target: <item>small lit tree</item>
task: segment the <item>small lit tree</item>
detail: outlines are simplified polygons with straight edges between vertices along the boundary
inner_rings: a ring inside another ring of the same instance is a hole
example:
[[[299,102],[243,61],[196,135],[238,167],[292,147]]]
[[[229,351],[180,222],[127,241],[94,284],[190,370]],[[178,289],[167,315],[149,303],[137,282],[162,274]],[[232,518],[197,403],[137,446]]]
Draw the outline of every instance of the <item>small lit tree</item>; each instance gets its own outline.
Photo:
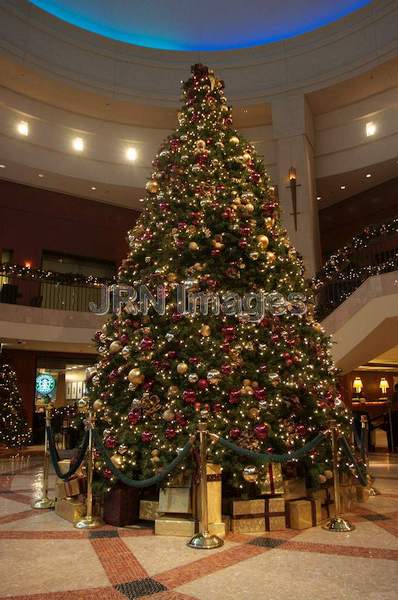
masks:
[[[12,448],[25,446],[31,442],[31,431],[24,415],[21,396],[18,389],[16,373],[7,363],[0,366],[0,443]]]

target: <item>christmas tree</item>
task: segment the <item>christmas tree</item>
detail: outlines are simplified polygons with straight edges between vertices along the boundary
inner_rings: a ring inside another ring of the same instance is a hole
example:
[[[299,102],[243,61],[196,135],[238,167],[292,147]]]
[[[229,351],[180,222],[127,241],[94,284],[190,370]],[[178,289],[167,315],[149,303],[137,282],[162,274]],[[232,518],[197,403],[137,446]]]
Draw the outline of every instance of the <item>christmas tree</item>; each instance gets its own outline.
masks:
[[[299,448],[327,427],[328,420],[335,416],[344,426],[349,424],[348,414],[341,406],[341,398],[336,385],[336,371],[330,355],[330,342],[313,316],[313,293],[303,274],[303,265],[280,223],[278,203],[263,166],[252,145],[233,129],[231,111],[224,95],[224,84],[205,65],[194,65],[191,78],[183,85],[183,106],[178,115],[178,128],[164,143],[154,161],[152,178],[147,182],[144,209],[129,236],[130,250],[119,271],[119,282],[135,289],[143,285],[155,296],[158,289],[164,290],[165,309],[142,311],[143,299],[124,303],[96,335],[100,357],[90,384],[90,395],[111,460],[131,478],[149,477],[175,457],[177,449],[183,447],[190,433],[195,433],[202,409],[208,412],[209,430],[249,449],[279,453]],[[211,459],[222,464],[225,473],[236,488],[243,486],[243,459],[214,446]],[[327,448],[321,446],[302,461],[305,468],[315,478],[327,468]],[[110,485],[115,479],[99,458],[95,467]]]
[[[23,447],[30,443],[31,435],[31,431],[23,414],[22,401],[20,394],[18,390],[16,374],[8,364],[4,364],[0,366],[0,444],[4,444],[8,447]]]

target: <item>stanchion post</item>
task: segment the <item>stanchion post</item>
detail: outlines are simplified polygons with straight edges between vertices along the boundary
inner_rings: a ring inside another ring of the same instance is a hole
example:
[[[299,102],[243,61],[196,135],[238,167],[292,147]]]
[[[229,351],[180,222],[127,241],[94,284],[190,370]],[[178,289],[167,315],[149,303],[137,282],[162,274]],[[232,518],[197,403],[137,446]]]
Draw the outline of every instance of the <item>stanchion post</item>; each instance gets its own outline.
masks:
[[[215,535],[211,535],[208,530],[208,505],[207,482],[207,440],[208,436],[207,415],[207,411],[202,411],[201,415],[201,419],[198,426],[200,447],[200,527],[201,531],[193,536],[187,544],[189,547],[199,549],[214,549],[222,546],[224,542],[221,538]]]
[[[353,531],[356,527],[340,515],[341,508],[340,495],[340,483],[338,465],[338,440],[339,434],[336,420],[332,420],[329,424],[331,432],[331,444],[333,465],[334,485],[335,516],[327,521],[323,528],[329,531],[338,532],[346,532]]]
[[[32,508],[37,509],[49,509],[54,508],[55,504],[54,500],[48,498],[48,487],[49,465],[49,452],[48,443],[47,427],[51,427],[51,418],[52,408],[51,404],[46,405],[45,420],[45,440],[44,445],[43,468],[43,475],[42,494],[41,498],[33,502]]]
[[[369,496],[376,496],[381,494],[373,485],[373,479],[370,474],[369,467],[369,447],[368,443],[369,437],[369,424],[368,419],[366,415],[361,415],[361,428],[364,432],[363,439],[366,440],[366,444],[364,444],[363,455],[363,459],[365,460],[366,464],[367,479],[368,485]]]
[[[86,421],[88,429],[89,437],[87,452],[86,456],[87,458],[87,486],[86,509],[86,516],[75,523],[74,527],[78,529],[91,529],[99,527],[103,525],[103,522],[100,518],[93,515],[93,470],[94,466],[93,455],[93,437],[92,433],[95,425],[95,419],[94,412],[90,409],[87,421]]]

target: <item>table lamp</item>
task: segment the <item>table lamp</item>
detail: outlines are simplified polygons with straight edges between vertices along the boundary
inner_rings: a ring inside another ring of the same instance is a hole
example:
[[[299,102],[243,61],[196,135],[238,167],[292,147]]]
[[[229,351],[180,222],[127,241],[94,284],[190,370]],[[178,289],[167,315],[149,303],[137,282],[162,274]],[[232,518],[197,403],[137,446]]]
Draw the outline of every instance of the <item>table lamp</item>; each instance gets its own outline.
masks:
[[[390,386],[386,378],[384,377],[383,376],[380,380],[380,382],[379,386],[381,390],[383,395],[387,395],[387,391]]]

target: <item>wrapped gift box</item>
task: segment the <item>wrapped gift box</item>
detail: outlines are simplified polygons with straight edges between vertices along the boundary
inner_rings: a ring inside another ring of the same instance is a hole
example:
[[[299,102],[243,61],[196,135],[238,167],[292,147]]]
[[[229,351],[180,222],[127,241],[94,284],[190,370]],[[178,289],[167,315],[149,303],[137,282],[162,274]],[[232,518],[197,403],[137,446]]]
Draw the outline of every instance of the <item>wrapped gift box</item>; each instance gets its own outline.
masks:
[[[55,485],[55,498],[58,499],[65,498],[66,496],[65,490],[64,481],[60,479],[57,479]]]
[[[190,487],[167,487],[160,490],[159,497],[159,512],[164,513],[190,514],[192,512],[191,493]]]
[[[229,533],[230,529],[230,517],[228,516],[223,516],[222,518],[222,522],[218,523],[209,523],[208,529],[210,534],[212,535],[216,535],[223,538]]]
[[[111,525],[122,527],[136,523],[139,518],[139,498],[140,490],[128,486],[118,481],[111,490],[104,497],[104,502],[103,517],[105,522]]]
[[[237,533],[248,533],[265,532],[265,499],[255,499],[253,500],[232,500],[232,504],[231,511],[232,515],[231,522],[231,531]]]
[[[86,513],[86,508],[85,504],[74,498],[60,498],[56,500],[55,507],[55,511],[57,515],[68,521],[73,523],[77,522],[80,518],[84,517]]]
[[[275,495],[284,493],[284,488],[281,464],[279,463],[268,463],[263,467],[264,471],[260,475],[259,482],[260,494],[265,495]]]
[[[140,500],[140,504],[139,517],[142,520],[147,520],[152,521],[156,520],[159,516],[159,501],[144,500]]]
[[[265,531],[274,531],[286,529],[286,511],[285,498],[276,497],[272,498],[265,499]]]
[[[322,519],[321,499],[307,498],[303,499],[297,499],[291,500],[286,503],[287,509],[287,526],[293,529],[299,530],[313,527],[319,525]]]
[[[174,536],[191,537],[195,534],[196,528],[196,520],[187,518],[183,515],[174,517],[164,516],[160,517],[155,520],[155,535]]]
[[[301,478],[290,479],[284,480],[283,484],[284,488],[284,497],[286,501],[291,500],[305,498],[307,495],[305,480]]]

